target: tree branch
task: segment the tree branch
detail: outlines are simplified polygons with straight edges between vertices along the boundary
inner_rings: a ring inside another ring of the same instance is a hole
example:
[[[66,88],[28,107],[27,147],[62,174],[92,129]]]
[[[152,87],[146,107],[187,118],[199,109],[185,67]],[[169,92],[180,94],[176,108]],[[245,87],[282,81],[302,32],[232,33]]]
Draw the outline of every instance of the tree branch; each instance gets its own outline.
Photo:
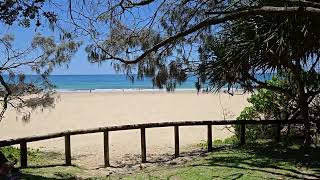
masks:
[[[171,36],[148,49],[134,60],[127,60],[120,58],[115,58],[115,60],[118,60],[126,64],[134,64],[139,62],[143,60],[147,56],[151,53],[157,51],[161,48],[167,45],[176,41],[181,38],[191,34],[195,32],[210,26],[223,23],[229,21],[237,20],[238,19],[253,16],[260,15],[281,14],[279,15],[288,14],[293,14],[298,13],[307,14],[320,15],[320,9],[312,7],[282,7],[266,6],[261,7],[255,7],[250,9],[235,11],[220,17],[211,17],[195,25],[184,31],[178,33],[172,36]],[[103,52],[105,50],[102,48]]]
[[[138,6],[142,6],[150,4],[155,1],[153,0],[145,0],[138,2],[133,2],[129,0],[128,2],[131,6],[132,7]]]
[[[259,85],[258,88],[262,88],[269,89],[273,91],[274,91],[284,94],[289,97],[293,99],[295,98],[295,95],[294,94],[290,92],[290,90],[283,89],[283,88],[271,85],[265,82],[260,81],[252,76],[250,75],[247,76],[251,79],[251,80]]]
[[[319,52],[317,54],[317,58],[310,68],[309,71],[309,72],[313,70],[314,70],[314,69],[318,63],[320,59]]]
[[[3,108],[1,112],[0,113],[0,123],[2,119],[6,110],[7,110],[8,104],[8,99],[9,97],[12,93],[9,86],[8,85],[4,80],[2,75],[0,75],[0,82],[3,87],[4,87],[7,92],[7,93],[4,94],[3,104]]]

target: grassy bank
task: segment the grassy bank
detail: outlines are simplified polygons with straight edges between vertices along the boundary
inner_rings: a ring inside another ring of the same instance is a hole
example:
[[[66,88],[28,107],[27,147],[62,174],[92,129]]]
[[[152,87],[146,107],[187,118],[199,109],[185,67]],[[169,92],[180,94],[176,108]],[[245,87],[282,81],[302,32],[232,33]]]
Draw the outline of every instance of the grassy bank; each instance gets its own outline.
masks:
[[[303,153],[298,145],[289,145],[269,143],[256,143],[247,145],[245,147],[225,148],[212,153],[207,156],[188,163],[182,166],[173,168],[166,168],[152,169],[129,176],[120,176],[115,178],[134,179],[205,179],[284,179],[320,179],[320,149],[313,149],[311,154],[307,157]]]
[[[216,149],[211,153],[204,157],[199,157],[194,160],[181,165],[170,165],[163,167],[158,167],[146,168],[133,174],[113,175],[106,177],[92,177],[88,179],[178,179],[264,179],[320,179],[320,148],[313,148],[308,156],[305,156],[299,145],[295,144],[281,143],[277,144],[272,142],[255,142],[242,147],[238,146],[226,147],[221,147]],[[79,167],[66,167],[62,166],[52,167],[47,167],[22,169],[20,172],[21,177],[28,179],[74,179],[74,177],[81,177],[85,171]],[[46,164],[56,162],[63,162],[63,155],[55,154],[47,154],[43,152],[35,151],[31,152],[31,156],[35,156],[31,159],[30,164]],[[216,141],[220,146],[225,142]]]
[[[46,179],[50,180],[51,179],[74,179],[77,174],[81,174],[81,169],[77,167],[73,166],[67,167],[63,166],[64,160],[64,155],[59,153],[53,152],[46,152],[40,151],[36,149],[28,149],[28,164],[29,168],[20,170],[16,169],[13,173],[13,177],[20,179],[34,180]],[[15,147],[4,147],[0,148],[0,152],[1,150],[9,160],[13,162],[13,161],[17,160],[16,167],[20,167],[20,150]]]

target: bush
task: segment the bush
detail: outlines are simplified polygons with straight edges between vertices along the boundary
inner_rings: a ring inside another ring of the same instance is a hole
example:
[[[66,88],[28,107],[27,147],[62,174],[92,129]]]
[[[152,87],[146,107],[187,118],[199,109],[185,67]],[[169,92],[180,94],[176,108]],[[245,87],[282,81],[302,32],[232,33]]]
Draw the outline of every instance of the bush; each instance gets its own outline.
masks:
[[[291,114],[291,110],[295,103],[290,99],[282,95],[270,90],[266,89],[260,89],[249,97],[248,101],[252,105],[244,108],[244,109],[237,118],[237,120],[262,120],[266,119],[271,120],[276,120],[287,119]],[[246,125],[246,139],[249,141],[253,141],[259,139],[272,139],[275,135],[275,125]],[[275,86],[287,87],[288,85],[285,80],[274,77],[267,82]],[[235,133],[238,138],[240,135],[240,125],[234,125]]]
[[[270,139],[273,137],[275,137],[275,126],[273,125],[246,125],[246,139],[249,141],[253,141],[259,139]],[[260,116],[260,115],[256,109],[252,106],[248,107],[244,107],[246,108],[241,112],[240,116],[238,116],[236,120],[261,120],[260,118],[256,118]],[[240,125],[234,125],[233,128],[235,129],[235,133],[236,137],[240,138]]]
[[[7,159],[13,162],[19,159],[20,159],[20,150],[18,148],[10,146],[6,146],[8,147],[4,147],[0,148],[0,151],[5,155]]]
[[[16,147],[11,146],[7,146],[5,147],[1,147],[0,150],[9,161],[14,162],[18,162],[19,165],[20,161],[20,149]],[[50,154],[49,153],[45,153],[38,150],[40,149],[29,149],[29,147],[27,153],[28,157],[28,161],[31,162],[38,162],[46,160],[45,157],[46,154]]]

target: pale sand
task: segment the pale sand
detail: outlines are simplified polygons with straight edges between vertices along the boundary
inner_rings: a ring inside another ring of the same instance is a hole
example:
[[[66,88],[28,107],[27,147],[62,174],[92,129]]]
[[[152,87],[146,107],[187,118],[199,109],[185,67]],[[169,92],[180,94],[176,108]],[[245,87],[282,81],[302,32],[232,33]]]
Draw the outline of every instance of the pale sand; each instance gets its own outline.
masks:
[[[60,93],[60,100],[57,101],[55,108],[43,111],[33,112],[29,123],[24,123],[20,120],[16,120],[16,112],[12,110],[8,111],[5,118],[0,124],[0,139],[5,139],[29,136],[32,135],[42,135],[67,130],[91,128],[105,126],[131,124],[156,122],[177,121],[209,120],[234,119],[241,111],[248,104],[246,100],[249,96],[248,94],[231,96],[225,93],[211,94],[202,94],[198,95],[194,92],[177,92],[173,93],[155,92],[110,92],[108,93]],[[103,164],[102,133],[97,134],[83,135],[71,137],[72,151],[72,155],[76,158],[75,162],[80,165],[98,166]],[[129,131],[111,132],[109,136],[111,148],[110,156],[112,161],[119,160],[126,154],[140,154],[140,134],[139,130],[127,130]],[[155,128],[146,130],[147,146],[147,154],[152,154],[173,153],[173,128]],[[199,143],[206,139],[206,127],[180,127],[180,142],[182,148],[190,145]],[[51,151],[64,152],[64,142],[62,137],[55,139],[28,143],[28,147]],[[223,139],[232,135],[232,133],[222,127],[213,127],[213,139]]]

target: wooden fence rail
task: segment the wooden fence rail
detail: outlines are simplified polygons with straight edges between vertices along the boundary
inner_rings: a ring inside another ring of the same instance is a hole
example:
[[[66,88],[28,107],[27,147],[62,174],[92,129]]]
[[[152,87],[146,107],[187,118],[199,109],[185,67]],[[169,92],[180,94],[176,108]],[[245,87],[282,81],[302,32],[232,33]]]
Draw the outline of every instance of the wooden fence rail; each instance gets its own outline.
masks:
[[[44,140],[61,137],[64,137],[65,141],[65,165],[71,165],[71,135],[77,135],[95,133],[103,132],[104,156],[104,162],[105,166],[110,166],[109,145],[109,132],[112,131],[130,130],[135,129],[140,129],[141,141],[141,158],[142,163],[147,162],[146,155],[146,128],[173,127],[174,127],[174,135],[175,157],[179,157],[179,126],[207,126],[207,139],[208,151],[212,153],[212,125],[240,125],[240,143],[245,145],[245,129],[246,125],[269,125],[273,124],[276,125],[276,141],[280,141],[280,132],[282,124],[303,124],[303,120],[261,120],[263,121],[249,120],[238,121],[232,120],[218,120],[214,121],[192,121],[170,122],[155,123],[113,126],[96,128],[83,130],[79,130],[67,131],[39,136],[33,136],[21,138],[4,140],[0,141],[0,147],[8,146],[13,145],[20,144],[20,157],[21,167],[23,168],[27,167],[27,143],[31,142]]]

